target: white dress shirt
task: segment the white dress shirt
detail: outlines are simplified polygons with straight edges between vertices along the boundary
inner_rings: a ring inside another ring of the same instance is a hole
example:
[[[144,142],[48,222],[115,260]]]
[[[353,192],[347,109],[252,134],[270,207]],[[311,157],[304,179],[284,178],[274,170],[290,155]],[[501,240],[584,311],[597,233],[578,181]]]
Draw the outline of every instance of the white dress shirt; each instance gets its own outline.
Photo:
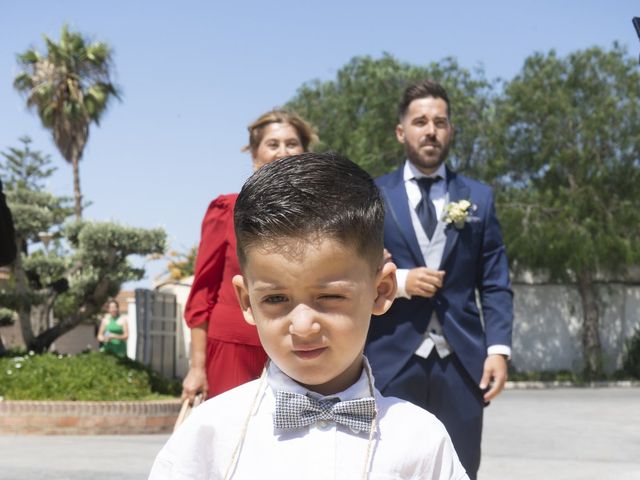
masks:
[[[404,183],[407,195],[412,223],[420,249],[424,258],[430,241],[424,230],[416,212],[416,208],[422,199],[422,194],[416,179],[427,177],[406,159],[403,172]],[[443,335],[442,327],[434,311],[423,340],[415,353],[423,358],[427,358],[434,346],[439,356],[443,359],[453,351]],[[429,198],[433,202],[438,222],[442,222],[444,207],[448,203],[447,184],[447,171],[443,162],[430,177],[440,176],[442,180],[433,184],[430,189]],[[396,298],[412,298],[406,291],[406,285],[409,269],[397,269],[396,274],[398,288]],[[506,345],[489,345],[486,354],[501,354],[510,357],[512,349]]]
[[[240,439],[246,419],[249,419],[232,479],[291,479],[320,480],[335,479],[356,480],[362,477],[369,441],[369,433],[355,431],[329,421],[322,421],[310,426],[294,430],[276,430],[272,419],[275,406],[275,391],[282,389],[323,398],[338,397],[342,400],[370,397],[370,387],[365,371],[356,383],[344,391],[329,397],[322,397],[306,389],[285,375],[275,364],[271,363],[268,369],[266,380],[255,380],[211,399],[195,409],[188,418],[171,437],[155,459],[149,480],[206,479],[223,479],[234,450]],[[384,397],[374,389],[378,413],[377,419],[378,425],[374,438],[369,479],[469,479],[460,463],[444,426],[430,413],[403,400]],[[250,413],[251,407],[257,397],[256,407]],[[369,368],[365,358],[365,368]]]

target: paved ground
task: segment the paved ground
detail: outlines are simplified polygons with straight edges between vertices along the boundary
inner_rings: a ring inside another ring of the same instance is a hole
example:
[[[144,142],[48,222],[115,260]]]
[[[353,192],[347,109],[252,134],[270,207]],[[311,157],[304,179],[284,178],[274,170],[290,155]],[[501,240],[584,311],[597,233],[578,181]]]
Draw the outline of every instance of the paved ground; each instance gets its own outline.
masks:
[[[640,480],[640,388],[602,388],[593,389],[516,390],[507,391],[486,410],[483,461],[480,473],[481,480]],[[166,439],[167,435],[125,436],[0,436],[0,480],[69,480],[144,479],[157,452]]]
[[[640,388],[597,388],[590,389],[518,390],[505,392],[485,411],[484,448],[480,473],[483,480],[531,479],[560,480],[640,480]]]

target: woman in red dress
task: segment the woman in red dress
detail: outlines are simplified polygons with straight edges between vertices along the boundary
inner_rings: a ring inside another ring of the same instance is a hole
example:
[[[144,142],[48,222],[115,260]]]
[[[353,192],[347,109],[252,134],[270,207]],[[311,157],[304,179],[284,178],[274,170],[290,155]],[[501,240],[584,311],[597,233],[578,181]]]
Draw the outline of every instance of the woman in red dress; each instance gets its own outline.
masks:
[[[202,392],[205,398],[209,398],[256,378],[261,374],[267,356],[260,344],[256,328],[245,322],[231,282],[234,275],[240,274],[233,223],[233,211],[237,194],[220,195],[210,203],[202,224],[201,238],[195,266],[195,276],[185,310],[185,319],[191,330],[191,361],[189,371],[183,382],[183,398],[189,398],[192,402],[197,392]],[[294,113],[284,110],[273,110],[264,114],[249,126],[249,145],[243,149],[251,153],[254,170],[281,157],[306,152],[318,138],[311,126]]]

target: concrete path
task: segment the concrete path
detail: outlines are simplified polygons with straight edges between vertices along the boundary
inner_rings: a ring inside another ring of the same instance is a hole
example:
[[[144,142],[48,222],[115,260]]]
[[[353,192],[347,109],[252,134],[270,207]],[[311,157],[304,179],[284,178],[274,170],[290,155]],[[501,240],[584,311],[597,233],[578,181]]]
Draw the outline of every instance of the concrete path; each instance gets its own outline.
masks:
[[[480,480],[640,480],[640,388],[602,388],[593,389],[516,390],[506,391],[486,410],[482,462]],[[35,479],[58,480],[102,480],[113,479],[124,480],[145,479],[156,453],[167,439],[168,435],[124,436],[0,436],[0,480],[30,480]]]
[[[169,435],[83,436],[0,436],[0,480],[129,480],[146,479],[155,456]]]
[[[572,388],[547,390],[516,390],[506,391],[492,403],[485,412],[485,420],[482,463],[479,478],[490,480],[532,480],[536,479],[553,480],[640,480],[640,388],[612,388],[578,389]]]

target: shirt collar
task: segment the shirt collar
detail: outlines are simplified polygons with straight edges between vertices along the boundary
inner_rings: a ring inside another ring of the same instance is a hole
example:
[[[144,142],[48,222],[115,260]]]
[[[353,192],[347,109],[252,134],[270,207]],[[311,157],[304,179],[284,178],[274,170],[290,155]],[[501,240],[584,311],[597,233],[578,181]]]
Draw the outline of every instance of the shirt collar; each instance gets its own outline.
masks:
[[[273,361],[269,362],[267,374],[267,380],[270,387],[273,391],[283,390],[304,395],[308,394],[312,397],[321,400],[333,398],[338,398],[342,401],[371,397],[372,394],[370,390],[368,377],[371,378],[372,386],[374,381],[370,366],[367,359],[363,354],[363,370],[358,380],[344,391],[327,396],[323,396],[304,387],[285,374]]]
[[[406,160],[404,165],[403,178],[405,182],[409,181],[409,180],[422,178],[427,176],[419,170],[408,160]],[[444,161],[434,173],[427,177],[435,177],[439,176],[446,182],[447,178],[447,174],[446,169]]]

